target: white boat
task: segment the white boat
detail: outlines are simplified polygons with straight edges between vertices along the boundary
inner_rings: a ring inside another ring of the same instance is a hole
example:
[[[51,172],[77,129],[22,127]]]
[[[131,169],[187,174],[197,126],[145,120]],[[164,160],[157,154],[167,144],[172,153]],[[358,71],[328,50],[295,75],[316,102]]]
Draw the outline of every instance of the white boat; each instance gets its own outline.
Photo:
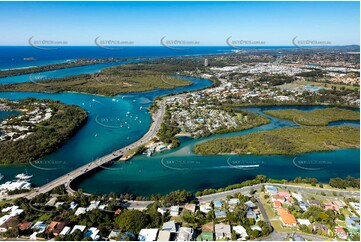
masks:
[[[14,177],[20,180],[26,180],[30,179],[33,175],[28,175],[24,173],[22,173],[17,175]]]
[[[27,182],[28,181],[24,181],[18,180],[20,181],[9,181],[1,185],[0,186],[0,191],[13,191],[19,189],[30,189],[31,187],[31,183]]]

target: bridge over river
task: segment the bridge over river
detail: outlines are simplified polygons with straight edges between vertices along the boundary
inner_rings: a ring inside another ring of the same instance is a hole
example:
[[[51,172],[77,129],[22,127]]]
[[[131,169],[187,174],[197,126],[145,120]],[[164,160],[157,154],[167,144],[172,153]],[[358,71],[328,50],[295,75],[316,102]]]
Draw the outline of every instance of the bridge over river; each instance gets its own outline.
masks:
[[[152,116],[152,123],[150,128],[146,134],[141,138],[135,142],[129,145],[104,156],[78,168],[48,183],[40,187],[35,188],[29,192],[25,193],[10,195],[0,195],[0,199],[8,200],[17,198],[21,197],[25,197],[29,199],[33,198],[39,194],[48,192],[57,187],[61,185],[65,185],[67,192],[71,194],[75,192],[71,187],[71,183],[76,179],[87,174],[88,173],[97,169],[110,165],[113,161],[123,157],[126,153],[135,148],[146,143],[155,136],[160,128],[164,116],[165,110],[165,102],[166,101],[162,100],[157,103],[160,103],[160,106],[156,112]]]

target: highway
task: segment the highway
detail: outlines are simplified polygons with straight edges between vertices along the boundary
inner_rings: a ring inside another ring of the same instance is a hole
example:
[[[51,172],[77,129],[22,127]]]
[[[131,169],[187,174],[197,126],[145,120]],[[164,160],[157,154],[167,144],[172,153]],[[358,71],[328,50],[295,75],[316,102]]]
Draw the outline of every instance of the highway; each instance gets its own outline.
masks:
[[[41,193],[45,193],[50,191],[56,187],[64,184],[68,193],[72,194],[74,191],[71,187],[71,182],[77,178],[84,175],[89,172],[95,169],[100,167],[104,167],[110,164],[111,165],[113,161],[120,158],[129,151],[137,147],[146,143],[155,136],[160,128],[164,116],[165,110],[165,101],[161,99],[159,109],[154,113],[152,117],[153,121],[150,128],[146,134],[141,138],[135,142],[127,146],[113,152],[93,161],[74,170],[44,185],[40,187],[35,188],[28,193],[24,193],[12,195],[1,195],[0,199],[8,200],[15,199],[21,197],[25,197],[31,199]]]

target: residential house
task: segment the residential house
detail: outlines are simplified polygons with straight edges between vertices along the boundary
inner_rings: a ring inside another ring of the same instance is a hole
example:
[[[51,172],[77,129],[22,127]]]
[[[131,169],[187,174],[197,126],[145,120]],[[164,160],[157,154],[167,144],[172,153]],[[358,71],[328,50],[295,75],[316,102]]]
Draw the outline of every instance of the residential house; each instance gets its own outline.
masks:
[[[201,203],[200,206],[200,211],[204,213],[207,213],[212,210],[212,206],[211,208],[210,203]]]
[[[217,218],[222,218],[226,217],[226,211],[220,210],[214,210],[215,216]]]
[[[311,223],[308,219],[297,219],[298,224],[300,225],[304,225],[308,226],[312,224]]]
[[[280,191],[279,190],[278,195],[284,197],[288,200],[291,196],[288,192],[284,191]]]
[[[347,239],[347,234],[345,230],[341,227],[335,227],[335,232],[337,236],[338,237],[342,239]]]
[[[290,213],[289,213],[288,209],[280,208],[278,208],[277,211],[279,215],[284,226],[296,226],[297,224],[296,218]]]
[[[292,192],[291,195],[291,196],[297,200],[299,202],[303,201],[303,198],[301,194],[296,193]]]
[[[186,227],[181,227],[178,232],[176,239],[176,241],[189,241],[193,240],[195,233],[194,235],[194,230],[192,228]]]
[[[252,210],[248,210],[246,214],[246,217],[249,219],[253,219],[257,220],[258,216],[258,213],[257,212]]]
[[[240,202],[241,201],[237,198],[231,198],[230,200],[229,198],[228,205],[233,206],[235,206],[239,204]]]
[[[310,206],[306,203],[307,202],[301,201],[299,203],[300,208],[304,211],[307,211],[309,207]]]
[[[60,206],[62,206],[66,203],[62,202],[57,202],[57,204],[56,202],[54,206],[57,208]]]
[[[54,236],[58,236],[62,230],[63,230],[66,225],[66,223],[64,222],[53,221],[51,222],[50,223],[47,228],[47,233],[53,233]]]
[[[171,231],[169,232],[176,233],[178,231],[178,227],[174,220],[170,220],[170,221],[163,223],[162,228],[162,230],[167,231]]]
[[[184,207],[184,209],[190,211],[191,213],[195,213],[196,209],[196,204],[185,204]]]
[[[282,207],[282,203],[279,201],[274,201],[273,204],[274,208],[281,208]]]
[[[213,201],[214,207],[217,208],[222,208],[223,202],[218,200],[214,200],[216,201]]]
[[[30,222],[25,221],[18,224],[18,226],[19,230],[22,231],[29,231],[30,229],[33,224],[34,223]]]
[[[79,225],[75,225],[71,231],[70,234],[71,234],[77,230],[79,230],[83,233],[85,231],[86,227],[87,226]]]
[[[311,206],[317,206],[321,207],[321,203],[317,200],[307,200],[308,204]]]
[[[100,203],[100,201],[91,201],[90,204],[86,210],[87,211],[93,211],[91,210],[97,209]]]
[[[167,209],[163,207],[162,208],[158,208],[157,211],[158,212],[162,214],[163,216],[167,211]]]
[[[154,229],[141,229],[140,234],[139,232],[138,240],[141,241],[156,241],[157,239],[158,233],[158,229],[152,228]]]
[[[257,205],[250,200],[244,203],[248,208],[252,208],[252,209],[257,207]]]
[[[272,201],[275,202],[273,201],[278,201],[282,203],[286,202],[286,198],[283,196],[277,195],[273,195],[271,198]]]
[[[166,230],[161,230],[160,232],[159,230],[157,241],[170,241],[171,239],[171,232]]]
[[[71,227],[67,226],[66,225],[60,233],[59,236],[64,236],[68,234],[69,234],[70,230],[71,232]]]
[[[180,207],[178,206],[171,206],[170,211],[170,215],[173,216],[178,216],[180,211]]]
[[[350,233],[355,234],[359,232],[360,230],[360,218],[359,218],[355,216],[350,216],[352,217],[346,217],[345,220],[347,229]]]
[[[216,240],[224,239],[226,238],[231,239],[231,226],[229,225],[223,224],[225,223],[221,223],[219,224],[215,224],[215,236]]]
[[[70,208],[71,210],[75,210],[78,206],[78,204],[72,201],[70,204]]]
[[[324,205],[324,209],[326,210],[330,209],[331,210],[337,211],[338,212],[340,208],[339,207],[338,205],[331,201],[332,202],[325,203]]]
[[[277,195],[278,191],[278,189],[274,186],[265,186],[266,192],[270,194],[271,195]]]
[[[100,231],[95,227],[91,227],[84,235],[84,239],[85,237],[89,237],[94,241],[96,241],[100,239],[100,236],[98,235]]]
[[[240,235],[242,241],[243,240],[247,240],[248,235],[246,230],[243,226],[239,225],[235,226],[232,227],[232,228],[236,233]]]
[[[47,225],[48,224],[46,224],[42,221],[37,221],[32,227],[31,229],[39,233],[41,233],[45,232]]]
[[[250,227],[252,228],[251,229],[252,231],[257,230],[261,232],[262,232],[262,228],[258,225],[254,225]]]
[[[17,224],[17,217],[13,216],[10,216],[9,214],[9,218],[4,222],[0,224],[0,232],[5,232],[9,229],[12,229],[14,225],[16,228]]]
[[[77,216],[83,214],[85,214],[87,212],[87,208],[81,207],[80,207],[76,210],[75,215]]]
[[[112,230],[108,236],[108,239],[111,241],[117,241],[117,239],[119,236],[121,232],[120,230]]]

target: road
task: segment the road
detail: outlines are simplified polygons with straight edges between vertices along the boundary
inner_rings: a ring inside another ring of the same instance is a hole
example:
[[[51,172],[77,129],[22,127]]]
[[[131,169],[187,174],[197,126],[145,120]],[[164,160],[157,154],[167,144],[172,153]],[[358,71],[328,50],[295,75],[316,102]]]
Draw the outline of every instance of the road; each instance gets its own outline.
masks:
[[[118,159],[131,150],[137,147],[146,143],[155,136],[160,128],[164,116],[165,110],[165,101],[161,99],[159,109],[154,113],[152,117],[153,121],[150,128],[146,134],[141,138],[135,142],[127,146],[115,151],[87,164],[80,167],[50,182],[40,187],[35,188],[28,193],[17,194],[13,195],[1,195],[0,198],[6,200],[15,199],[21,197],[25,197],[29,199],[33,198],[39,194],[48,192],[60,185],[64,185],[68,193],[72,194],[74,191],[71,187],[71,182],[77,178],[84,175],[89,172],[97,168],[112,164],[114,160]]]
[[[259,189],[264,185],[269,185],[278,186],[285,190],[290,189],[294,189],[292,190],[303,192],[301,191],[314,192],[319,192],[319,193],[323,192],[326,194],[333,194],[334,192],[351,197],[356,197],[356,198],[360,196],[360,192],[358,191],[351,191],[345,190],[331,189],[312,187],[308,187],[293,185],[284,184],[280,184],[262,183],[264,184],[259,184],[251,186],[244,187],[236,189],[218,193],[202,196],[197,197],[197,199],[201,202],[209,202],[215,200],[223,199],[228,195],[233,195],[236,193],[244,193],[242,194],[249,193],[252,189],[255,190]]]

